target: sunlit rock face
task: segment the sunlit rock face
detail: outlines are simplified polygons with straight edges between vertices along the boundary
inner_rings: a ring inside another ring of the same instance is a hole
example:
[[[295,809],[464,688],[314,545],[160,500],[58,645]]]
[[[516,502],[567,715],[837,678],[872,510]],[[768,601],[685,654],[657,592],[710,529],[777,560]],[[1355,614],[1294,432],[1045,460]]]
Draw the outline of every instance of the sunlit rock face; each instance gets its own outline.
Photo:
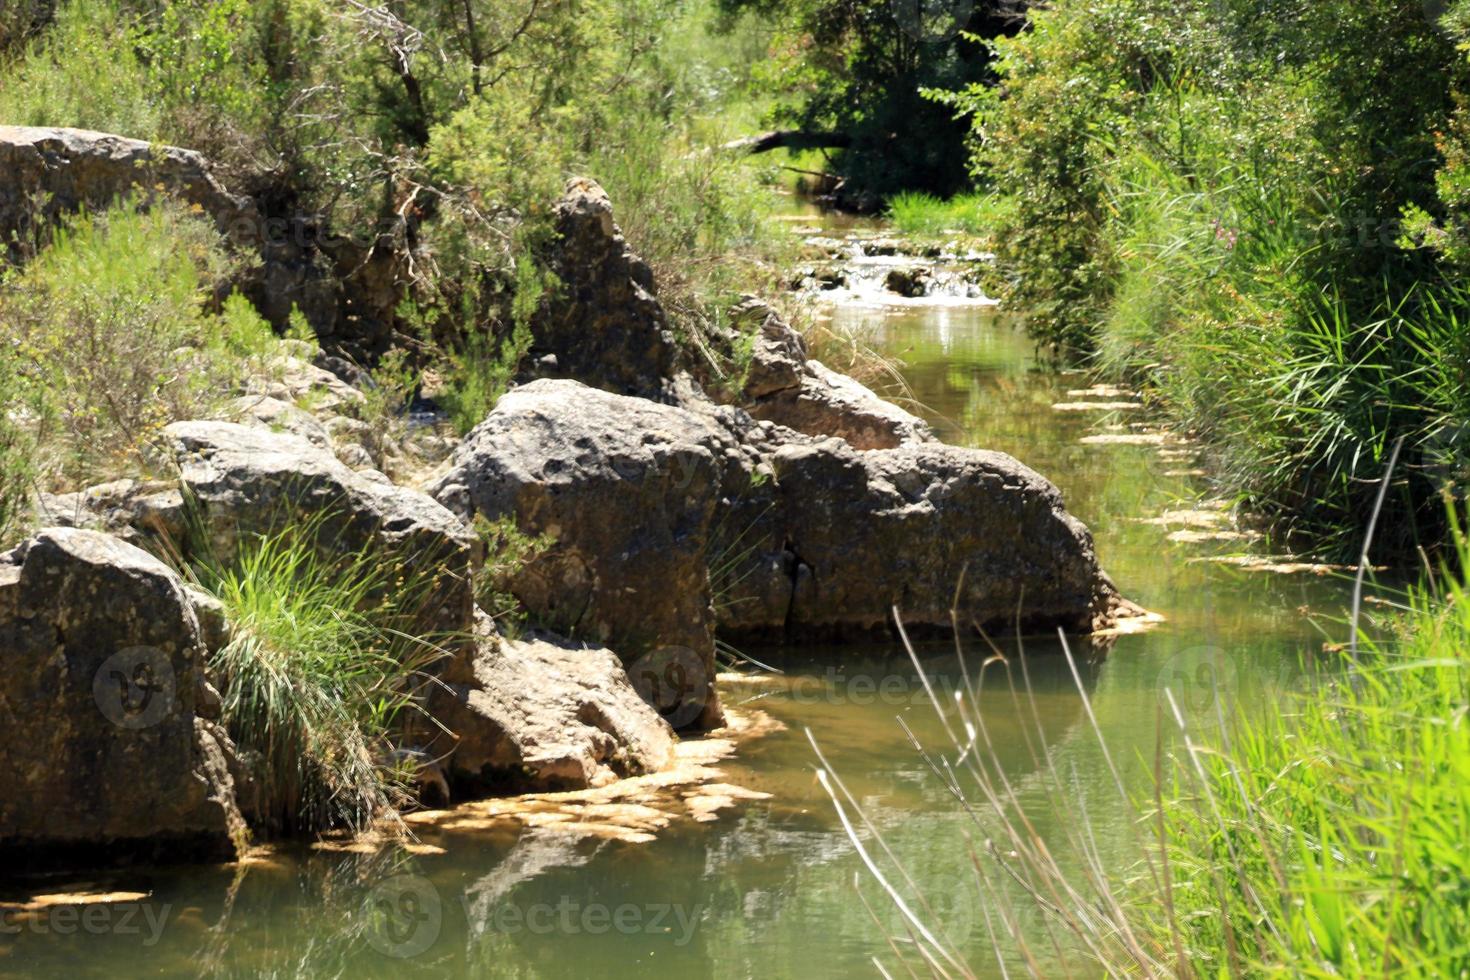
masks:
[[[108,863],[135,857],[157,860],[221,859],[233,857],[245,824],[236,800],[237,778],[244,779],[228,737],[216,723],[219,699],[204,681],[205,638],[188,592],[173,571],[144,552],[108,535],[84,529],[48,528],[0,558],[0,705],[6,716],[5,737],[0,742],[0,850],[6,866]]]

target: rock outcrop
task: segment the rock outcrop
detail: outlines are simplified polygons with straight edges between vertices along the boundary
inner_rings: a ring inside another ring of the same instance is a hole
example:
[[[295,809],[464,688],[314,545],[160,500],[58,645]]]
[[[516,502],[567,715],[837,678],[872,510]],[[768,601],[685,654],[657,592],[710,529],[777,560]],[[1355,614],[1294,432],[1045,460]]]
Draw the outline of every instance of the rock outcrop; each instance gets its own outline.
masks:
[[[230,556],[242,534],[270,534],[292,524],[310,529],[323,549],[336,554],[353,554],[375,547],[383,556],[435,575],[423,601],[422,632],[441,636],[467,634],[472,624],[473,596],[472,574],[479,558],[479,541],[463,524],[426,494],[394,484],[372,470],[352,471],[328,450],[295,435],[268,431],[231,422],[193,421],[170,424],[164,432],[186,494],[198,504],[216,556]]]
[[[209,719],[219,705],[203,674],[204,643],[190,597],[174,572],[141,550],[93,530],[48,528],[0,559],[0,709],[7,721],[0,743],[0,848],[7,870],[29,863],[46,866],[135,857],[172,860],[231,859],[245,823],[236,802],[234,749],[225,733]]]
[[[614,223],[612,206],[604,190],[592,180],[574,179],[554,211],[557,239],[550,251],[548,265],[560,282],[532,319],[533,357],[548,367],[543,373],[553,377],[572,378],[613,392],[658,397],[677,368],[678,349],[663,308],[656,297],[652,270],[628,245]]]
[[[726,494],[725,479],[756,462],[732,435],[682,409],[639,398],[612,394],[577,382],[544,379],[506,393],[486,421],[472,431],[452,458],[453,468],[428,491],[463,519],[513,517],[523,532],[551,537],[553,544],[512,578],[511,589],[539,622],[567,635],[609,645],[629,661],[664,648],[688,649],[704,671],[698,688],[687,693],[709,704],[701,719],[708,726],[719,721],[713,690],[714,621],[705,551],[718,501]]]
[[[885,449],[934,439],[929,426],[921,419],[883,399],[857,380],[831,370],[817,360],[809,359],[803,338],[760,300],[748,300],[732,310],[732,319],[738,322],[758,321],[744,387],[742,404],[752,416],[810,436],[819,437],[837,436],[857,449]]]
[[[555,539],[546,552],[517,575],[510,587],[534,617],[572,635],[606,643],[629,661],[674,649],[696,666],[680,676],[712,676],[715,632],[762,640],[867,637],[890,627],[895,606],[914,627],[949,628],[952,605],[966,622],[1010,627],[1016,622],[1085,632],[1104,622],[1119,600],[1099,567],[1087,528],[1066,512],[1055,486],[1007,455],[926,442],[864,452],[837,438],[813,439],[714,404],[671,406],[601,391],[574,382],[541,380],[510,392],[456,452],[453,469],[429,490],[461,518],[513,516],[522,530]],[[700,684],[679,692],[687,702],[711,706],[714,694]],[[687,720],[708,725],[717,716],[701,712]]]
[[[789,443],[774,452],[768,504],[752,509],[754,522],[741,539],[748,555],[728,568],[720,626],[726,634],[755,638],[849,638],[888,631],[897,608],[907,627],[949,629],[953,607],[963,623],[1012,629],[1016,623],[1088,632],[1105,621],[1118,600],[1115,589],[1099,568],[1089,531],[1064,509],[1060,493],[1049,481],[1005,454],[930,443],[862,453],[834,437],[821,442]]]
[[[20,244],[31,239],[36,221],[48,222],[84,207],[95,210],[105,209],[119,197],[131,193],[146,201],[161,190],[198,207],[211,216],[224,234],[238,242],[254,242],[260,220],[250,199],[232,195],[214,178],[205,159],[197,152],[114,135],[75,129],[0,126],[0,215],[0,238],[12,260],[20,256]]]
[[[428,754],[445,757],[443,765],[458,796],[510,791],[579,789],[600,785],[621,777],[662,770],[672,759],[674,737],[671,727],[634,689],[617,655],[608,649],[571,642],[544,634],[512,642],[482,627],[473,650],[458,657],[431,692],[427,712],[454,735],[433,740]]]

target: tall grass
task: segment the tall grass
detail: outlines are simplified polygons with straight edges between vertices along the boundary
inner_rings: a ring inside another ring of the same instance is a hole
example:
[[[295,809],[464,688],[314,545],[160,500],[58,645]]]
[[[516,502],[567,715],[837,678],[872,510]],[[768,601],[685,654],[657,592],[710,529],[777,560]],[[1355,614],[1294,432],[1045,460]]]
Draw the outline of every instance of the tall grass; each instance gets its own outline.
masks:
[[[946,199],[921,192],[903,192],[888,199],[887,214],[894,227],[903,234],[918,237],[953,235],[984,236],[996,230],[1012,204],[1007,198],[995,193],[980,193],[962,194]]]
[[[344,826],[357,829],[404,803],[404,774],[392,762],[392,736],[417,708],[417,696],[426,681],[425,670],[442,655],[434,637],[417,636],[413,626],[429,589],[429,575],[406,568],[395,557],[372,548],[341,559],[326,558],[314,540],[320,523],[309,521],[267,536],[250,538],[225,560],[205,559],[194,571],[200,585],[223,604],[231,631],[229,644],[215,653],[209,667],[220,683],[224,720],[237,744],[251,757],[261,792],[263,819],[272,828],[300,832]]]
[[[1402,602],[1377,639],[1361,632],[1336,663],[1306,663],[1312,683],[1242,718],[1217,713],[1207,734],[1192,730],[1171,691],[1146,779],[1126,781],[1100,730],[1074,661],[1073,674],[1110,783],[1126,811],[1121,863],[1116,839],[1104,848],[1073,783],[1058,769],[1030,700],[1025,660],[1010,662],[997,653],[966,679],[965,697],[936,706],[954,742],[949,753],[924,753],[925,761],[975,825],[972,859],[988,911],[986,922],[1001,968],[1034,976],[1071,975],[1222,977],[1465,976],[1470,967],[1470,672],[1470,542],[1452,518],[1453,559]],[[967,976],[980,967],[947,941],[902,865],[870,824],[861,835],[862,809],[832,772],[822,778],[873,873],[907,917],[910,934],[893,947],[912,971]],[[1011,688],[1017,713],[1037,722],[1026,734],[1054,832],[1043,838],[1038,813],[1006,775],[976,704],[988,677]]]

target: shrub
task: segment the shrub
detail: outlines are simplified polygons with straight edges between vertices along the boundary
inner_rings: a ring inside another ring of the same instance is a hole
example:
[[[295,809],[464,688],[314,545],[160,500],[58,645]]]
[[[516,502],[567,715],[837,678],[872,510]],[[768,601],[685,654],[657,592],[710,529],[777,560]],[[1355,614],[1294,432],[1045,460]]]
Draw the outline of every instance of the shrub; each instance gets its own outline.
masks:
[[[314,541],[318,521],[242,541],[236,554],[220,559],[208,555],[193,572],[199,584],[223,604],[231,631],[231,641],[213,656],[210,669],[219,679],[225,725],[251,759],[261,788],[264,817],[272,826],[289,831],[315,831],[343,825],[356,829],[405,802],[400,771],[392,762],[390,737],[415,706],[425,669],[441,656],[436,637],[415,636],[414,626],[427,593],[429,573],[414,571],[393,555],[371,548],[343,559],[326,558]]]
[[[18,390],[27,409],[25,423],[38,448],[40,476],[73,485],[137,467],[139,450],[168,422],[196,416],[230,395],[252,371],[260,369],[276,338],[245,300],[233,295],[213,310],[215,290],[233,265],[208,219],[169,202],[142,211],[126,201],[101,214],[76,216],[58,230],[54,244],[25,266],[0,278],[0,314],[17,349]]]

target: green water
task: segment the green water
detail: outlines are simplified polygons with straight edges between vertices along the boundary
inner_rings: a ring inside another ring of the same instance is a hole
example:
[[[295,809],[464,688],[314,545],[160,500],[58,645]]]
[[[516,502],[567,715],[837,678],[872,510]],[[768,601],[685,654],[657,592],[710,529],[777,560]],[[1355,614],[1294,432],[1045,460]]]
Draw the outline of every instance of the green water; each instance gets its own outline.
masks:
[[[727,690],[727,700],[764,709],[790,727],[749,745],[727,769],[730,781],[773,794],[770,800],[741,805],[710,824],[677,823],[650,844],[571,842],[543,831],[512,835],[428,833],[424,840],[445,850],[432,856],[301,853],[245,868],[147,870],[25,883],[0,899],[67,889],[147,893],[141,904],[96,905],[69,913],[0,917],[0,976],[244,976],[751,977],[876,975],[871,958],[894,963],[886,936],[899,934],[897,918],[867,876],[815,777],[807,727],[926,896],[939,927],[983,976],[997,973],[969,857],[977,828],[964,817],[899,729],[900,716],[927,746],[945,742],[908,659],[895,647],[762,651],[788,672],[784,688]],[[1202,491],[1191,477],[1164,475],[1190,463],[1161,460],[1154,446],[1083,446],[1078,440],[1114,419],[1052,411],[1083,379],[1040,372],[1023,333],[986,308],[844,307],[833,315],[873,333],[883,348],[904,358],[906,379],[946,440],[1011,452],[1058,483],[1071,510],[1094,529],[1101,558],[1124,594],[1169,618],[1153,633],[1120,637],[1104,657],[1082,666],[1101,728],[1125,770],[1136,775],[1153,748],[1162,686],[1178,691],[1193,722],[1209,726],[1219,711],[1256,711],[1275,688],[1293,683],[1297,652],[1323,642],[1300,609],[1331,615],[1342,605],[1343,586],[1317,577],[1271,577],[1190,561],[1211,547],[1168,543],[1165,529],[1135,521],[1196,500]],[[1126,811],[1114,798],[1070,674],[1051,641],[1027,642],[1039,725],[1073,796],[1071,811],[1059,817],[1043,806],[1041,780],[1008,693],[991,688],[984,709],[1001,764],[1045,836],[1056,835],[1086,807],[1103,861],[1128,861]],[[957,683],[957,660],[946,646],[923,652],[942,693]]]

